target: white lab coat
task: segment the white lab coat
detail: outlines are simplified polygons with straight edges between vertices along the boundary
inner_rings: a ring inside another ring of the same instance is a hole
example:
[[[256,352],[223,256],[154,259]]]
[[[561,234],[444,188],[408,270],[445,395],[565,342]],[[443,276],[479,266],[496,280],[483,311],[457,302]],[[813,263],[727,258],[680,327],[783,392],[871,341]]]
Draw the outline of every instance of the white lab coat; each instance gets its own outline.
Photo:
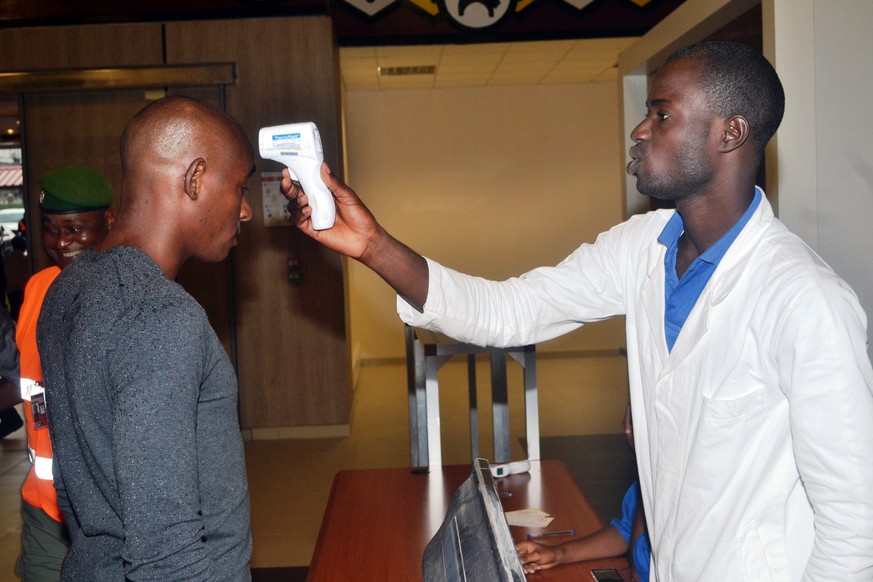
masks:
[[[595,245],[583,245],[556,267],[536,269],[519,278],[497,283],[463,275],[429,261],[429,295],[422,314],[398,298],[398,312],[406,323],[439,331],[464,342],[503,347],[544,341],[578,328],[581,324],[626,313],[629,379],[641,488],[653,551],[652,578],[664,582],[873,580],[873,373],[866,351],[866,317],[850,287],[778,220],[764,198],[708,282],[669,354],[664,333],[664,247],[656,240],[673,211],[663,210],[637,216],[599,236]]]

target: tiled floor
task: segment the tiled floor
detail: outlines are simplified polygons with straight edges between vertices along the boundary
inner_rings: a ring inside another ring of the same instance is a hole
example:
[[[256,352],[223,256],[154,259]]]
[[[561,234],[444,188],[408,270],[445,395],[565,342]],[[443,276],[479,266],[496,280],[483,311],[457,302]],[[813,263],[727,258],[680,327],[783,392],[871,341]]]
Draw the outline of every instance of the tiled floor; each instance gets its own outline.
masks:
[[[20,545],[20,487],[29,468],[26,450],[26,438],[24,428],[0,440],[0,581],[13,580],[17,579],[14,574],[14,566]]]
[[[309,565],[334,474],[341,469],[405,466],[410,464],[406,393],[406,371],[403,365],[362,366],[351,413],[351,437],[344,438],[248,442],[246,447],[252,509],[254,547],[252,568],[271,568]],[[540,358],[538,362],[541,431],[544,436],[609,433],[620,432],[624,399],[607,393],[626,390],[624,360],[616,357],[595,358]],[[0,581],[15,580],[13,570],[20,539],[19,488],[27,469],[24,432],[20,431],[0,442]],[[440,371],[443,461],[447,464],[470,462],[468,419],[466,405],[466,367],[453,360]],[[521,444],[524,424],[521,402],[521,376],[510,369],[509,386],[513,460],[526,457]],[[479,362],[479,411],[490,410],[487,363]],[[488,458],[492,445],[489,414],[480,414],[480,454]]]

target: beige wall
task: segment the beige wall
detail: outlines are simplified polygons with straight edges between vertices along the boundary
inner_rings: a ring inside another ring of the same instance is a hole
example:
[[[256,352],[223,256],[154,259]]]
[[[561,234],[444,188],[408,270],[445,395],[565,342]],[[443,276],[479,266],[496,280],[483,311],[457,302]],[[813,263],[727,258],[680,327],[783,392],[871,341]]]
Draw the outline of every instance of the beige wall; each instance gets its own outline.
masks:
[[[582,242],[592,242],[598,233],[622,220],[620,146],[616,129],[619,112],[615,82],[599,82],[590,84],[346,93],[346,111],[348,163],[347,174],[352,185],[391,233],[418,251],[449,266],[473,274],[499,279],[517,275],[531,268],[560,261]],[[394,308],[394,294],[382,280],[356,263],[349,264],[351,339],[354,361],[404,356],[403,330]],[[538,346],[541,351],[611,349],[624,345],[623,320],[595,324],[564,338]]]

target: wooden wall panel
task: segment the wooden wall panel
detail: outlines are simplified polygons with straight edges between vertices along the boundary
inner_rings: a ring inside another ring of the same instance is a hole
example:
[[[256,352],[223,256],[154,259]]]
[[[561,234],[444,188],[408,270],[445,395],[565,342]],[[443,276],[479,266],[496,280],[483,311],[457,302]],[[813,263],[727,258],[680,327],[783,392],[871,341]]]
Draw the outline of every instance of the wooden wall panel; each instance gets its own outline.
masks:
[[[104,173],[116,192],[120,192],[120,171],[118,163],[118,148],[121,129],[132,114],[147,103],[142,94],[121,92],[90,94],[53,94],[28,96],[24,101],[23,122],[27,192],[25,204],[28,209],[31,232],[38,233],[40,221],[38,206],[39,189],[38,178],[43,172],[63,165],[76,164],[88,165]],[[3,56],[2,69],[8,71],[147,65],[163,63],[162,27],[156,23],[130,25],[78,26],[55,28],[0,29],[0,52]],[[37,271],[51,263],[43,251],[39,236],[30,238],[32,267]]]
[[[236,321],[242,426],[253,429],[289,428],[322,425],[343,430],[349,419],[350,381],[344,297],[344,265],[340,257],[319,247],[291,227],[264,227],[259,179],[253,178],[250,202],[256,214],[252,222],[245,225],[232,261],[234,277],[231,282],[225,266],[187,265],[183,283],[205,306],[229,353],[231,323]],[[306,17],[131,25],[105,25],[15,29],[0,29],[0,54],[4,54],[3,70],[82,68],[227,61],[237,63],[238,83],[226,89],[226,109],[242,122],[254,144],[260,126],[312,119],[320,126],[327,162],[341,176],[338,52],[328,17]],[[31,95],[25,97],[24,133],[31,208],[38,208],[38,176],[47,169],[70,163],[88,164],[104,172],[115,189],[121,191],[117,144],[125,122],[148,101],[141,91]],[[287,283],[287,259],[292,255],[300,260],[303,284],[294,288]],[[37,269],[48,264],[37,240]],[[276,171],[276,163],[258,161],[260,171]]]
[[[162,28],[160,24],[130,24],[126,25],[91,25],[60,27],[45,27],[10,29],[0,29],[0,52],[3,56],[0,66],[4,70],[53,69],[62,68],[87,68],[105,66],[127,66],[161,64],[163,60],[162,37]]]
[[[238,366],[242,425],[248,428],[277,428],[319,425],[347,425],[349,416],[350,380],[345,314],[342,258],[320,247],[290,227],[264,227],[259,171],[276,171],[281,167],[258,157],[258,167],[249,198],[255,216],[244,226],[234,258]],[[166,25],[167,63],[234,61],[239,75],[236,85],[227,89],[227,110],[241,121],[254,145],[260,127],[298,121],[315,121],[319,127],[328,163],[337,174],[342,175],[340,148],[340,112],[338,52],[328,17],[307,17],[172,23]],[[290,286],[287,277],[287,259],[292,255],[301,261],[302,283],[299,287]]]
[[[131,117],[152,100],[144,90],[87,91],[75,92],[66,87],[63,92],[24,94],[21,101],[22,132],[27,181],[27,205],[32,235],[29,240],[31,269],[35,271],[52,264],[43,249],[40,235],[39,178],[47,171],[68,165],[82,165],[92,167],[103,173],[116,192],[116,208],[122,197],[119,158],[119,141],[122,130]],[[0,31],[0,45],[13,47],[7,69],[12,70],[46,70],[155,65],[163,65],[163,27],[158,24],[145,25],[81,26]],[[178,280],[203,305],[226,350],[232,355],[232,323],[228,263],[214,265],[186,264]],[[220,88],[210,88],[183,91],[220,105]]]
[[[101,172],[116,192],[116,200],[120,200],[121,178],[119,159],[119,139],[124,126],[133,115],[148,103],[141,92],[129,91],[112,92],[45,94],[26,95],[23,100],[23,140],[27,179],[28,212],[33,236],[29,237],[35,271],[52,264],[43,249],[40,233],[41,216],[39,209],[39,179],[45,172],[69,165],[81,165],[91,167]]]

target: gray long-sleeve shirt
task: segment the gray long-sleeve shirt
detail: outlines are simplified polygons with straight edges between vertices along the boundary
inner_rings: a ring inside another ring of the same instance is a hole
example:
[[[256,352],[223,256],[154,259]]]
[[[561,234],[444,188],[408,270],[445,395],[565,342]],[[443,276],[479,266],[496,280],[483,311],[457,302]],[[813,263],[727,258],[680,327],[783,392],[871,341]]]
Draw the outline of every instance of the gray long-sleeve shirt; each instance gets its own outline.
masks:
[[[80,257],[62,272],[47,294],[38,323],[37,338],[45,376],[50,431],[55,455],[55,485],[74,541],[64,565],[63,580],[250,580],[248,564],[251,551],[249,504],[242,443],[237,416],[237,386],[234,371],[202,308],[179,285],[166,279],[155,263],[139,250],[122,247]]]

